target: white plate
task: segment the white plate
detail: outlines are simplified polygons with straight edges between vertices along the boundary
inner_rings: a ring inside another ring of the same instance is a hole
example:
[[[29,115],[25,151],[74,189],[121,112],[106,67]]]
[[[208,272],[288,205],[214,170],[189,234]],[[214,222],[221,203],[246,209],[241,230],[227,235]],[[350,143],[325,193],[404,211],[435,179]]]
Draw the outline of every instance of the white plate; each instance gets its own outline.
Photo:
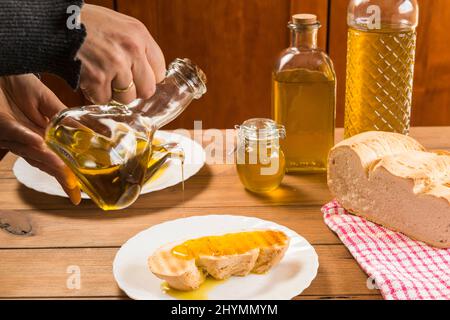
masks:
[[[138,234],[126,242],[117,253],[113,265],[114,276],[120,288],[131,298],[139,300],[174,299],[161,291],[162,281],[151,273],[147,265],[147,259],[155,250],[161,246],[172,242],[211,235],[216,235],[253,229],[275,229],[283,231],[291,238],[290,245],[282,261],[268,273],[263,275],[256,275],[252,274],[246,277],[234,277],[213,289],[209,294],[209,299],[220,300],[287,300],[295,297],[308,287],[316,276],[319,264],[317,255],[313,247],[302,237],[295,232],[285,227],[272,222],[250,217],[223,215],[210,215],[185,218],[166,222],[152,227]]]
[[[34,190],[56,196],[67,197],[67,196],[61,187],[53,177],[30,165],[24,159],[19,158],[14,165],[13,171],[19,182]],[[179,143],[185,153],[184,174],[186,180],[196,174],[203,166],[205,162],[205,153],[202,147],[196,142],[187,137],[177,134],[163,131],[159,131],[155,133],[155,138],[163,141]],[[181,161],[170,159],[166,170],[157,179],[146,184],[142,190],[141,194],[144,194],[164,189],[178,184],[182,181],[181,168]],[[81,197],[84,199],[90,199],[84,192]]]

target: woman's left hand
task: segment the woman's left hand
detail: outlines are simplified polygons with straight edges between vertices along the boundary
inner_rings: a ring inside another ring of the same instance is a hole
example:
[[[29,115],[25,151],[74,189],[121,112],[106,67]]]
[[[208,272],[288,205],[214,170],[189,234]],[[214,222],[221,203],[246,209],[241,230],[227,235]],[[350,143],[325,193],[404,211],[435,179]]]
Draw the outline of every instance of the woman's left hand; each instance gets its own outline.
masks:
[[[75,176],[59,157],[47,147],[43,138],[47,124],[52,117],[60,111],[66,108],[62,102],[34,75],[0,77],[0,149],[8,150],[25,159],[29,164],[42,170],[55,177],[75,205],[79,204],[81,200],[81,195],[79,186]]]

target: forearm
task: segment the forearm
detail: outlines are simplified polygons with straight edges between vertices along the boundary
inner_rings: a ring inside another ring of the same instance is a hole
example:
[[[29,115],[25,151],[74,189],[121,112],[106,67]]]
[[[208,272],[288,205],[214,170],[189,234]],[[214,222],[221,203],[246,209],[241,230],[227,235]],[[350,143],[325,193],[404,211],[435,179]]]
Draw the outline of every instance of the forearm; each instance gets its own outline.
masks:
[[[72,5],[82,6],[83,0],[0,0],[0,76],[18,74],[47,72],[55,74],[63,78],[74,88],[78,86],[81,62],[75,59],[76,54],[83,42],[86,35],[84,27],[69,29],[66,24],[69,16],[66,12],[68,7]]]

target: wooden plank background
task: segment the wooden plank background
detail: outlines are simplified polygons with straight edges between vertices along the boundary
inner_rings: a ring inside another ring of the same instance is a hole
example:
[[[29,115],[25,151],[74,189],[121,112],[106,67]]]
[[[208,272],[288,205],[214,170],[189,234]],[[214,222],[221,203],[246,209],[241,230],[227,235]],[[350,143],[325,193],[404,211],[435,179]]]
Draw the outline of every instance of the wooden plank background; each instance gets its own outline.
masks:
[[[270,116],[271,76],[272,67],[280,51],[289,45],[289,33],[286,26],[291,14],[301,12],[317,13],[323,25],[318,41],[322,48],[328,50],[334,62],[338,78],[338,91],[337,126],[343,126],[345,85],[346,49],[347,30],[346,15],[348,0],[170,0],[98,0],[88,2],[106,6],[135,17],[144,22],[164,51],[167,63],[177,57],[190,57],[204,69],[209,79],[208,94],[199,101],[194,102],[182,116],[171,124],[170,128],[184,127],[193,128],[193,120],[203,120],[203,127],[229,128],[249,118]],[[418,31],[418,42],[413,109],[413,125],[418,126],[450,125],[450,31],[450,0],[420,0],[420,25]],[[51,87],[69,107],[85,104],[81,94],[72,92],[61,80],[45,77]]]

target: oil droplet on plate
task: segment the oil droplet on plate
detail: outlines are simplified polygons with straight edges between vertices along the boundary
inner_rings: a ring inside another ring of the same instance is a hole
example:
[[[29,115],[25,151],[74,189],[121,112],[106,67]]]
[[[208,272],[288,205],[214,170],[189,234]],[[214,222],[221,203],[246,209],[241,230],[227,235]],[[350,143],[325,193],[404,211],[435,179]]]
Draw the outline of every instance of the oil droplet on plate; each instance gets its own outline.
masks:
[[[161,287],[164,293],[176,299],[181,300],[208,300],[208,296],[211,291],[215,288],[221,284],[227,281],[225,280],[217,280],[208,276],[205,281],[200,287],[199,289],[191,291],[181,291],[174,289],[169,286],[167,282],[162,283]]]

